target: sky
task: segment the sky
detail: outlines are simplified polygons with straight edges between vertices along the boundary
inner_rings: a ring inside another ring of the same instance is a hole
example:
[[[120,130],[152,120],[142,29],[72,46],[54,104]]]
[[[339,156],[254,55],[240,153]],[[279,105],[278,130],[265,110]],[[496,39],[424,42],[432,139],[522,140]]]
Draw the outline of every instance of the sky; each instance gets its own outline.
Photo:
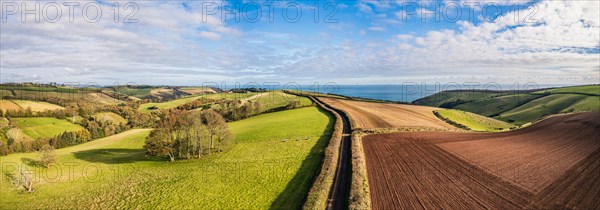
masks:
[[[409,82],[433,83],[438,82],[493,82],[502,84],[531,82],[547,84],[600,84],[600,1],[526,1],[504,0],[489,1],[445,0],[433,1],[375,0],[353,1],[211,1],[28,1],[24,2],[0,0],[0,82],[51,82],[77,84],[101,84],[198,85],[205,83],[277,83],[398,84]]]

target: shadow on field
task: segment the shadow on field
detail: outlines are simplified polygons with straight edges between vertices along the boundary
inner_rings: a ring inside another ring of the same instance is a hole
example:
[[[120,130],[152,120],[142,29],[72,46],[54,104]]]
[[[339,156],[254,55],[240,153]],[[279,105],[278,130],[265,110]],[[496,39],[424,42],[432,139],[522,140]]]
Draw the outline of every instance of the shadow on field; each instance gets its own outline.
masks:
[[[73,153],[75,158],[90,162],[110,164],[131,163],[141,161],[146,161],[150,160],[145,157],[145,153],[143,149],[122,149],[110,148],[108,149],[95,149],[76,152]]]
[[[324,154],[324,150],[328,143],[333,133],[333,129],[335,122],[335,118],[328,112],[319,108],[319,111],[329,117],[329,122],[327,126],[327,132],[322,135],[317,142],[311,149],[310,154],[305,158],[296,174],[286,186],[285,190],[280,194],[278,196],[276,200],[271,204],[270,209],[302,209],[302,206],[307,199],[307,195],[315,179],[319,173]]]
[[[36,167],[41,166],[41,163],[39,161],[29,158],[23,157],[22,159],[21,157],[21,162],[27,165],[32,167]]]

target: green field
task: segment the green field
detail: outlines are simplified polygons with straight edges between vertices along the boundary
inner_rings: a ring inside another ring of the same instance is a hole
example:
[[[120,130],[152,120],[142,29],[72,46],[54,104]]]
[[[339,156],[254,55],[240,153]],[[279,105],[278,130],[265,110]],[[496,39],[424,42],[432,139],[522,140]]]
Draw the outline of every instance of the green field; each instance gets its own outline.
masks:
[[[156,107],[159,109],[169,109],[174,108],[201,98],[220,99],[242,99],[258,94],[256,93],[218,93],[214,94],[211,94],[196,96],[182,98],[166,102],[156,103],[146,103],[139,106],[138,110],[141,112],[148,113],[152,111],[149,107]]]
[[[539,91],[535,93],[542,93],[546,92],[553,93],[573,93],[588,94],[593,95],[600,96],[600,85],[592,85],[588,86],[576,86],[560,88],[557,88],[549,90]]]
[[[112,91],[142,99],[142,98],[146,98],[150,96],[151,96],[151,90],[154,89],[149,87],[147,88],[134,88],[123,86],[118,86],[116,87],[112,87],[111,89]]]
[[[474,131],[491,131],[489,132],[504,130],[515,126],[509,123],[468,112],[457,110],[448,109],[446,110],[441,110],[437,111],[441,116],[451,121],[465,126]]]
[[[537,99],[509,111],[502,113],[498,118],[498,119],[509,122],[513,122],[516,124],[524,124],[536,120],[540,118],[548,115],[560,113],[567,109],[571,106],[584,99],[592,96],[588,96],[576,94],[556,94]]]
[[[467,103],[462,104],[452,107],[454,109],[463,110],[467,110],[470,112],[477,113],[481,115],[491,117],[515,108],[530,101],[541,97],[541,95],[523,94],[515,94],[513,95],[501,96],[488,98],[477,100]]]
[[[442,92],[423,98],[416,100],[414,103],[418,105],[422,105],[439,107],[448,108],[452,108],[455,106],[469,102],[479,100],[484,100],[503,95],[502,93],[491,92],[473,91],[450,91],[446,92]]]
[[[14,163],[30,162],[38,157],[36,153],[14,154],[0,157],[3,172],[0,187],[0,207],[11,209],[16,209],[89,208],[114,209],[118,208],[161,209],[167,208],[190,209],[201,207],[205,209],[296,209],[300,208],[322,157],[322,149],[327,143],[333,124],[333,118],[313,107],[266,114],[230,123],[231,130],[235,137],[235,145],[231,150],[197,160],[183,160],[172,163],[162,160],[148,159],[144,154],[142,147],[149,130],[136,129],[105,138],[75,146],[56,150],[60,167],[50,167],[47,172],[40,168],[30,167],[36,175],[43,175],[33,194],[20,193],[5,180],[8,173],[14,169]]]
[[[272,92],[264,93],[251,100],[254,101],[258,101],[262,106],[262,110],[259,111],[262,112],[269,110],[287,106],[292,100],[299,100],[302,107],[303,106],[308,106],[312,104],[311,100],[305,97],[300,97],[293,95],[287,94],[280,91],[274,91]]]
[[[13,125],[21,129],[23,133],[30,137],[34,139],[53,137],[62,133],[66,131],[77,131],[85,129],[78,125],[71,123],[67,121],[54,118],[41,118],[12,118]]]
[[[101,112],[93,115],[93,116],[97,121],[106,122],[104,121],[109,121],[113,123],[114,124],[127,124],[127,120],[120,116],[120,115],[110,112]]]
[[[484,93],[475,91],[447,92],[441,92],[412,102],[419,105],[446,107],[466,111],[497,119],[517,125],[522,125],[552,114],[600,110],[600,85],[587,85],[548,89],[529,93]]]

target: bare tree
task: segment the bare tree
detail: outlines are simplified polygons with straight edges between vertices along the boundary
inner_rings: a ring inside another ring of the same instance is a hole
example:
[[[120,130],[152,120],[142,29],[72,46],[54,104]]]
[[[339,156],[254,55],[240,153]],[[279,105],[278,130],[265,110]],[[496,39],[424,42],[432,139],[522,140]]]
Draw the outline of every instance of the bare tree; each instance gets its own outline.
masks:
[[[30,193],[34,192],[33,184],[33,180],[30,174],[26,169],[26,168],[25,164],[19,164],[16,174],[12,175],[8,175],[10,176],[10,178],[17,188],[19,187],[23,187],[26,191]]]

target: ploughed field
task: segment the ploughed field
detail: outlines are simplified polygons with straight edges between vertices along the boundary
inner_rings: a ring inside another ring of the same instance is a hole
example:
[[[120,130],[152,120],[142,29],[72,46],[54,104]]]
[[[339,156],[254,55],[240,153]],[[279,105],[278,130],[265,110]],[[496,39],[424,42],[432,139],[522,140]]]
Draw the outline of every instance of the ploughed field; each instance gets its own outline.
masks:
[[[407,209],[516,209],[531,208],[536,209],[561,208],[594,209],[600,208],[600,143],[600,112],[584,113],[558,116],[547,119],[524,129],[500,133],[472,133],[420,132],[381,134],[365,136],[363,142],[366,160],[372,205],[374,209],[402,208]]]
[[[398,104],[378,103],[354,101],[330,98],[319,98],[324,102],[347,113],[354,122],[354,128],[372,129],[377,128],[408,127],[422,127],[442,129],[456,129],[451,125],[446,123],[436,117],[432,112],[436,110],[441,110],[440,108],[412,105]]]

